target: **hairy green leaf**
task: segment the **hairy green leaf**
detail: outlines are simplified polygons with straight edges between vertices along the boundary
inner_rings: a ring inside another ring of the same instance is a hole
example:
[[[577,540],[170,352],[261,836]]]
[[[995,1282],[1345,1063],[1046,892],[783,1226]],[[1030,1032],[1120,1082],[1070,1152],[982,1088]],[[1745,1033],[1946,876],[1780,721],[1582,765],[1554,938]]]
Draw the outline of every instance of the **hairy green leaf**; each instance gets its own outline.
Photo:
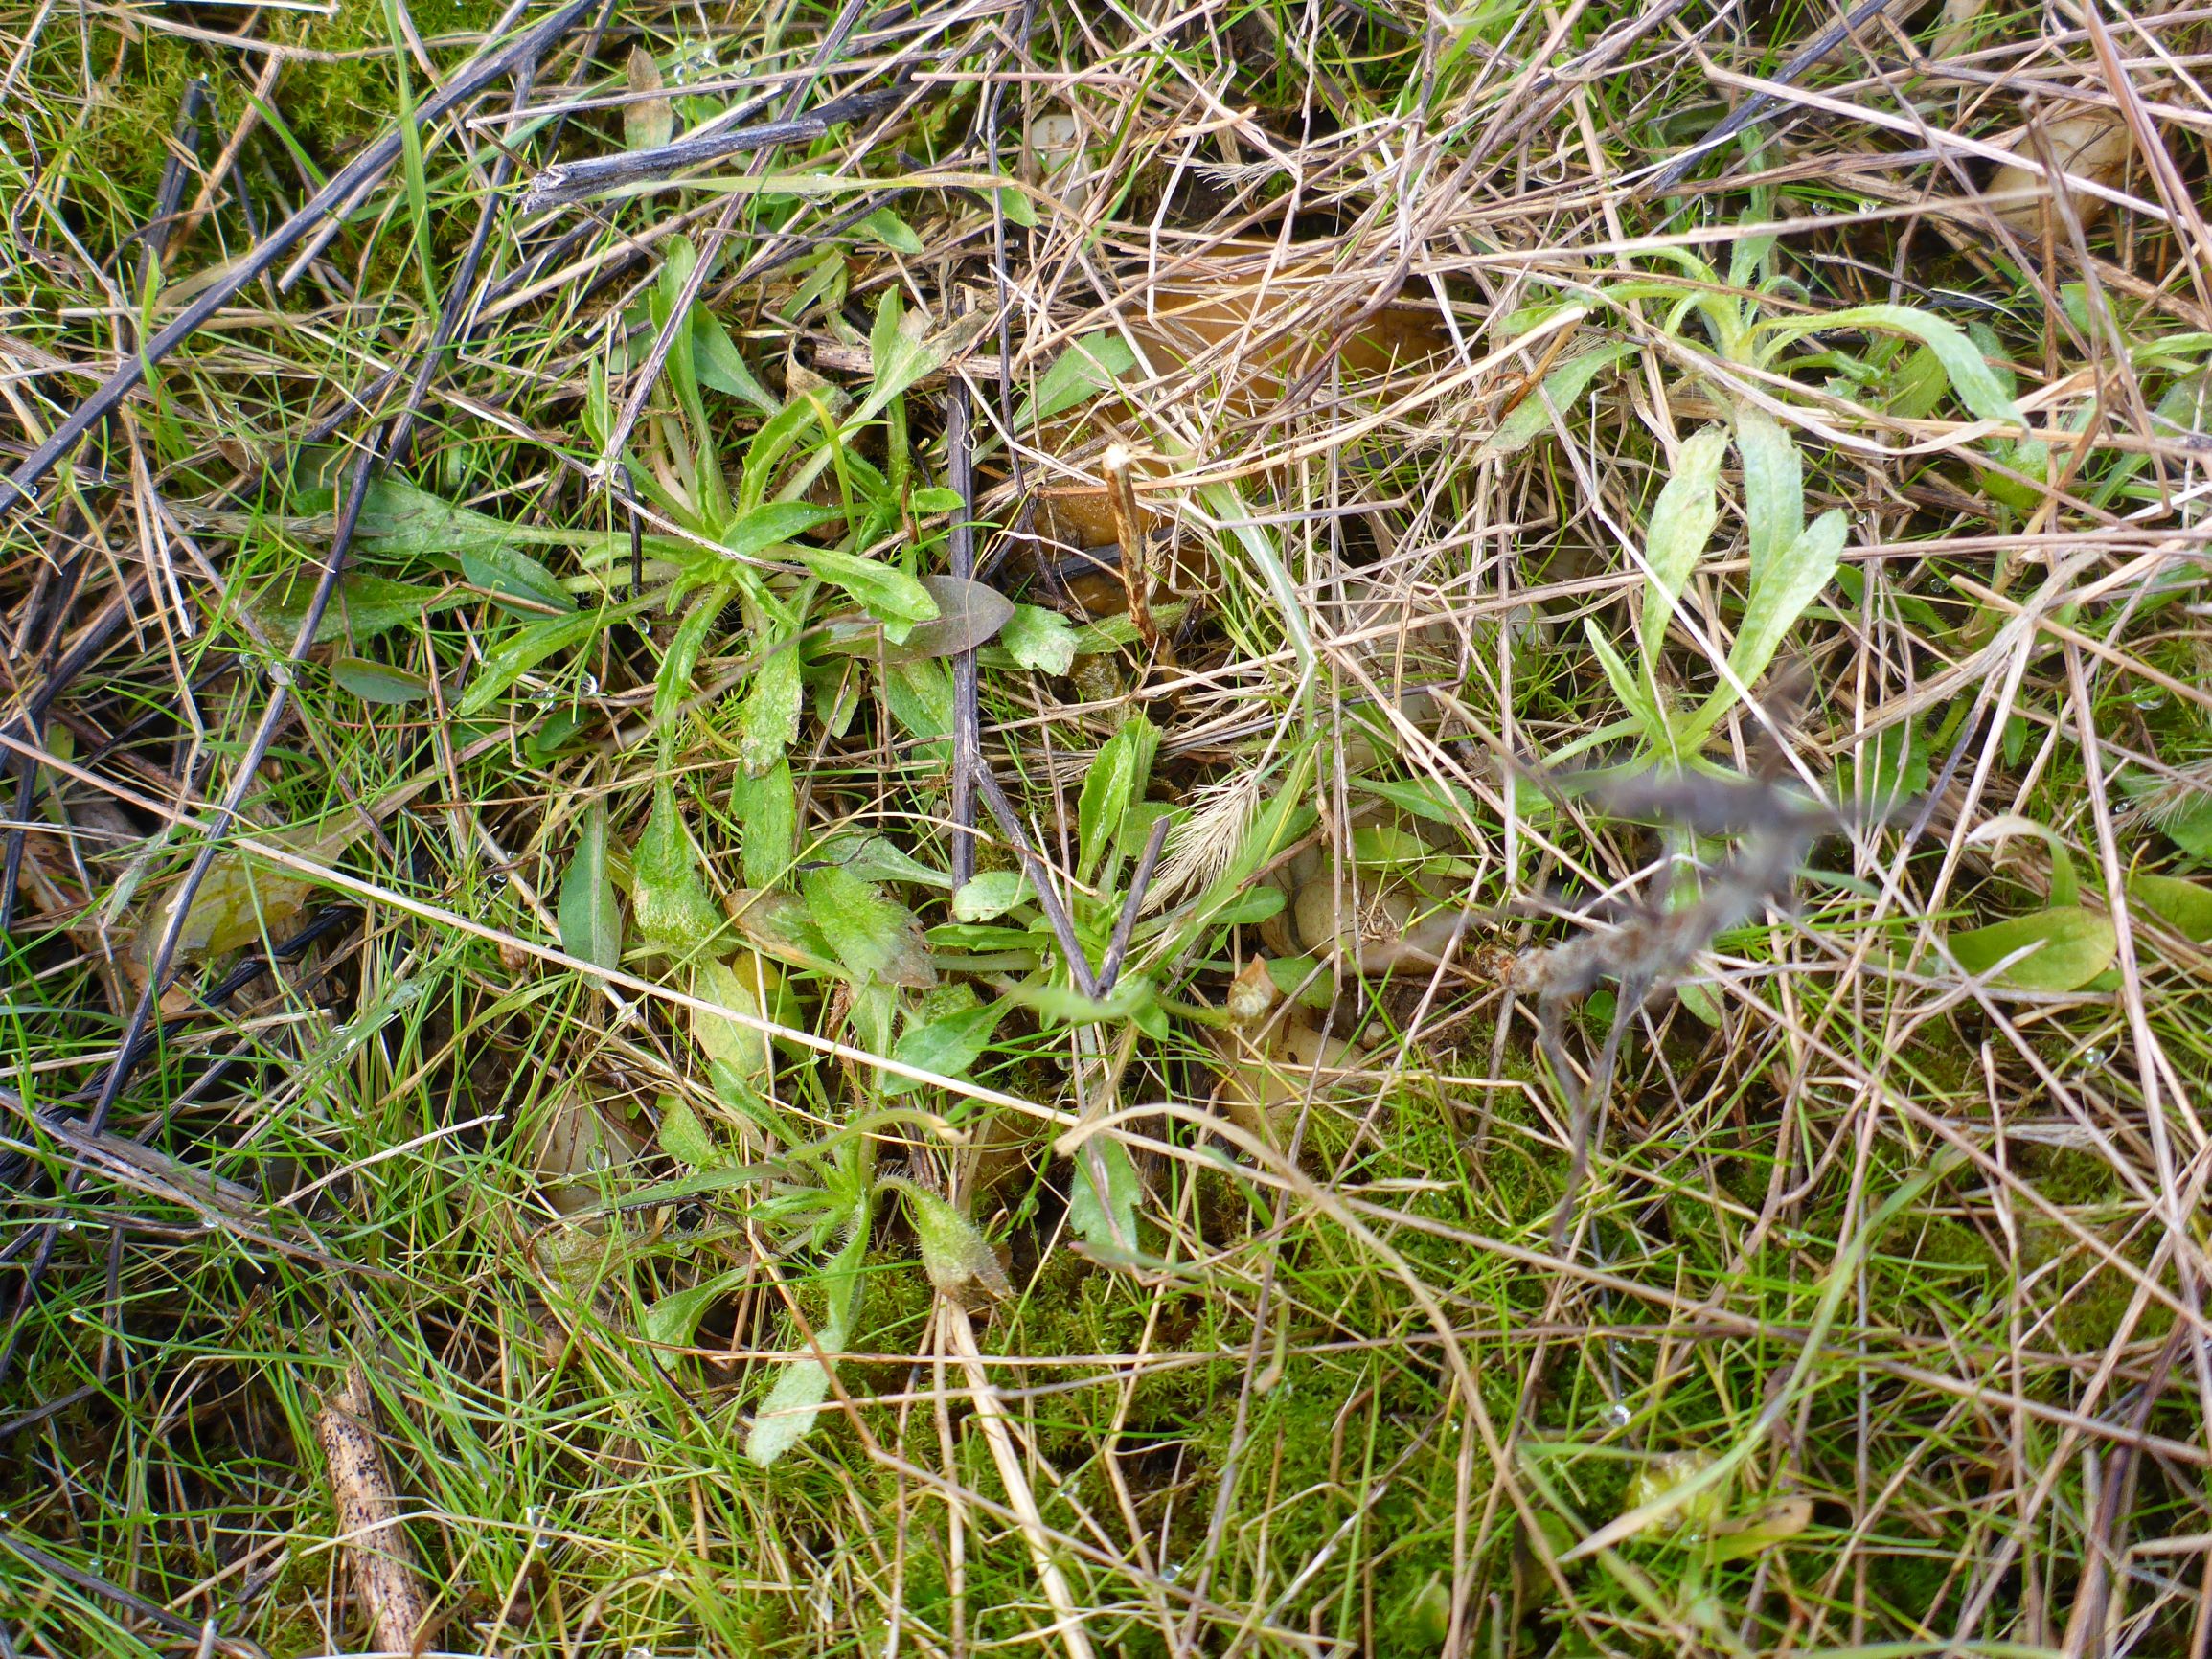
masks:
[[[801,548],[798,556],[816,576],[838,586],[879,620],[890,623],[924,624],[940,617],[940,606],[927,589],[910,574],[883,561],[834,550]]]
[[[1508,414],[1478,452],[1476,459],[1515,455],[1551,428],[1554,409],[1564,415],[1602,371],[1634,352],[1634,345],[1618,342],[1584,352],[1552,368],[1533,391]]]
[[[1964,330],[1943,319],[1904,306],[1873,305],[1762,323],[1760,332],[1781,341],[1811,333],[1861,328],[1885,330],[1917,339],[1935,355],[1961,402],[1978,419],[2024,426],[2027,418],[2011,396],[2004,380]]]
[[[1743,467],[1750,590],[1756,593],[1776,559],[1798,540],[1805,529],[1801,455],[1793,439],[1776,420],[1757,406],[1745,403],[1736,411],[1736,439]]]
[[[611,620],[611,612],[592,611],[553,618],[527,627],[488,652],[454,712],[463,720],[484,712],[503,696],[515,680],[545,659],[572,648],[592,637]]]
[[[945,1015],[910,1027],[899,1036],[891,1057],[907,1064],[946,1077],[961,1077],[984,1051],[1007,1004],[992,1003]],[[906,1092],[924,1086],[914,1079],[886,1073],[881,1081],[885,1096]]]
[[[562,948],[566,954],[609,969],[619,968],[623,951],[623,920],[618,897],[608,870],[606,811],[604,803],[594,802],[582,816],[577,845],[561,883],[558,903],[558,920]]]
[[[1068,346],[1038,380],[1034,393],[1017,409],[1013,419],[1017,433],[1078,405],[1115,383],[1137,367],[1135,351],[1117,330],[1100,330],[1079,336]]]
[[[999,640],[1018,666],[1055,675],[1065,675],[1075,661],[1077,641],[1074,627],[1059,612],[1033,605],[1015,604],[1006,622]]]
[[[787,876],[796,853],[797,811],[795,784],[787,759],[782,759],[758,777],[749,776],[741,768],[733,777],[731,806],[741,830],[742,871],[747,887],[764,889],[776,886]]]
[[[696,855],[671,785],[666,780],[656,784],[653,807],[631,857],[633,917],[645,944],[672,956],[692,957],[724,930],[725,922],[699,872]]]
[[[2117,951],[2116,935],[2109,917],[2077,907],[2047,910],[1948,937],[1948,945],[1961,967],[1973,975],[1985,975],[2018,951],[2033,951],[2004,970],[1997,983],[2017,989],[2063,992],[2081,989],[2111,966]]]
[[[809,870],[801,884],[808,915],[855,982],[878,981],[924,989],[936,982],[926,941],[914,916],[877,887],[841,867]]]
[[[1645,663],[1655,662],[1679,597],[1705,550],[1718,516],[1718,475],[1727,442],[1726,428],[1712,424],[1684,443],[1653,510],[1646,540],[1647,583],[1641,625]]]
[[[951,909],[956,920],[963,922],[990,921],[1034,895],[1025,875],[1018,871],[981,872],[959,888],[952,897]]]

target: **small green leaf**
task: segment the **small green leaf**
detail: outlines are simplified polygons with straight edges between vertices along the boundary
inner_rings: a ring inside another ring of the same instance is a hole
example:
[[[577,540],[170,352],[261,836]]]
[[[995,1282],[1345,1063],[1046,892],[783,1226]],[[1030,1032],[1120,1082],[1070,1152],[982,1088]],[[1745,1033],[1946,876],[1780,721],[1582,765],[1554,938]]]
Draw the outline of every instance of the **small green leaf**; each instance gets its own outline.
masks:
[[[925,336],[925,317],[903,314],[898,288],[885,288],[870,340],[873,381],[867,396],[840,428],[848,433],[875,417],[896,398],[944,362],[943,345]]]
[[[464,720],[484,712],[502,697],[516,679],[545,659],[572,648],[594,636],[611,619],[606,612],[593,611],[553,618],[527,627],[488,652],[454,713]]]
[[[962,511],[966,504],[958,491],[946,488],[931,486],[914,489],[907,498],[908,511],[918,517],[926,517]]]
[[[1117,846],[1122,818],[1146,792],[1160,737],[1159,731],[1141,711],[1129,716],[1118,733],[1103,746],[1086,778],[1078,804],[1079,846],[1079,877],[1086,881],[1098,871],[1106,853]]]
[[[678,626],[656,675],[653,713],[655,723],[664,726],[676,717],[691,692],[697,659],[732,591],[726,584],[710,586]]]
[[[1642,730],[1647,739],[1656,745],[1664,739],[1665,722],[1658,713],[1651,693],[1637,678],[1598,626],[1595,618],[1585,617],[1584,621],[1585,636],[1617,697]]]
[[[605,968],[619,968],[623,950],[623,920],[618,898],[608,871],[606,814],[604,803],[595,802],[583,812],[577,845],[559,890],[558,919],[562,949],[566,954]]]
[[[995,919],[1033,896],[1026,875],[1019,871],[995,871],[978,874],[955,892],[951,901],[951,911],[956,920],[963,922],[980,922]]]
[[[1827,585],[1837,567],[1848,531],[1841,510],[1831,510],[1804,530],[1762,575],[1754,577],[1738,636],[1730,652],[1730,665],[1738,678],[1747,685],[1765,670],[1798,618]]]
[[[518,542],[571,539],[574,533],[551,533],[516,525],[449,503],[400,479],[387,475],[370,486],[357,525],[358,534],[389,545],[393,551],[427,554],[453,554],[467,547],[513,544]]]
[[[769,1466],[810,1431],[829,1395],[832,1379],[822,1361],[810,1352],[785,1363],[759,1410],[747,1438],[746,1456],[759,1466]],[[849,1239],[819,1276],[826,1294],[824,1315],[814,1333],[822,1353],[833,1357],[844,1350],[859,1310],[863,1267],[870,1228],[865,1201],[853,1215]]]
[[[945,1077],[961,1077],[983,1053],[1007,1004],[993,1003],[948,1014],[907,1028],[892,1049],[892,1058]],[[919,1080],[888,1074],[882,1079],[883,1094],[889,1096],[923,1087]]]
[[[1040,377],[1032,396],[1021,404],[1013,418],[1015,431],[1026,431],[1038,421],[1048,420],[1081,403],[1111,386],[1138,366],[1134,350],[1118,330],[1101,330],[1075,338]]]
[[[670,784],[664,780],[656,785],[653,808],[631,858],[633,916],[645,944],[667,955],[690,957],[713,941],[727,925],[700,875],[696,853]]]
[[[358,657],[347,656],[333,659],[329,668],[333,683],[363,702],[387,706],[404,706],[425,700],[429,695],[429,683],[422,676],[392,666]]]
[[[787,639],[773,643],[755,673],[741,710],[741,764],[745,773],[758,777],[784,761],[787,750],[797,736],[803,698],[803,683],[796,643]]]
[[[1554,409],[1565,415],[1603,370],[1631,354],[1635,349],[1631,344],[1610,344],[1582,352],[1548,371],[1539,386],[1512,410],[1479,450],[1476,459],[1515,455],[1551,428]]]
[[[1056,611],[1032,605],[1015,604],[1002,630],[999,641],[1019,666],[1053,675],[1064,675],[1071,670],[1076,654],[1076,632],[1065,617]]]
[[[2131,899],[2195,943],[2212,942],[2212,889],[2196,882],[2161,875],[2144,874],[2130,877],[2127,890]]]
[[[1140,975],[1125,974],[1108,995],[1099,998],[1087,997],[1067,986],[1026,982],[1008,987],[1005,999],[1036,1011],[1046,1022],[1074,1025],[1109,1024],[1141,1016],[1156,1006],[1156,997],[1150,981]]]
[[[810,1354],[784,1363],[771,1389],[763,1401],[746,1439],[747,1458],[761,1468],[771,1466],[810,1431],[830,1392],[832,1377],[821,1362]]]
[[[809,503],[776,501],[752,507],[723,530],[718,540],[727,555],[736,558],[754,558],[837,515],[829,510]]]
[[[915,231],[887,207],[872,213],[858,222],[855,229],[890,248],[895,252],[909,257],[919,257],[926,252],[926,245]]]
[[[2027,419],[2010,395],[2003,378],[1965,331],[1944,319],[1904,306],[1873,305],[1800,318],[1780,319],[1760,325],[1760,332],[1782,341],[1810,333],[1862,328],[1881,329],[1915,337],[1934,354],[1962,403],[1978,419],[2025,426]]]
[[[878,888],[839,866],[809,871],[801,883],[808,915],[855,982],[878,981],[924,989],[936,982],[927,944],[916,918]]]
[[[1728,436],[1725,428],[1711,424],[1685,442],[1653,511],[1646,543],[1647,583],[1641,626],[1645,663],[1654,663],[1678,600],[1709,541],[1718,516],[1718,475]]]
[[[726,1156],[688,1103],[680,1097],[664,1093],[658,1100],[660,1118],[657,1141],[660,1150],[668,1156],[696,1170],[708,1169],[725,1161]]]
[[[1717,1530],[1711,1544],[1713,1560],[1723,1562],[1755,1556],[1804,1532],[1813,1520],[1814,1505],[1808,1497],[1790,1497],[1767,1505],[1756,1516]]]
[[[880,684],[884,699],[901,727],[926,745],[917,753],[933,764],[949,760],[950,743],[936,740],[949,738],[954,727],[955,704],[951,674],[946,663],[935,659],[888,662]]]
[[[798,556],[816,576],[840,587],[877,618],[887,623],[925,623],[937,619],[940,613],[937,602],[918,580],[897,567],[878,560],[839,551],[801,548]]]
[[[680,1348],[690,1346],[700,1321],[715,1303],[741,1287],[752,1272],[751,1268],[738,1268],[719,1274],[694,1287],[664,1296],[648,1307],[641,1327],[648,1342],[660,1346]]]
[[[740,398],[764,416],[774,416],[784,407],[759,381],[722,325],[701,307],[693,312],[693,352],[696,374],[701,385]]]
[[[1841,510],[1830,510],[1813,524],[1759,576],[1754,577],[1742,622],[1728,655],[1729,675],[1699,709],[1691,724],[1691,741],[1700,740],[1738,699],[1737,684],[1749,688],[1767,669],[1797,621],[1835,576],[1848,531]]]
[[[1678,999],[1693,1015],[1709,1028],[1717,1029],[1722,1025],[1722,1011],[1718,997],[1709,986],[1694,980],[1684,980],[1676,987]]]
[[[460,604],[467,596],[364,573],[344,574],[318,625],[314,645],[350,638],[360,644],[427,615]],[[303,572],[287,582],[270,584],[251,600],[251,610],[273,636],[289,645],[304,623],[316,583],[311,574]]]
[[[935,888],[949,888],[950,876],[921,862],[882,835],[846,832],[832,837],[822,845],[820,856],[825,863],[836,864],[865,880],[913,883]]]
[[[2111,921],[2104,915],[2082,908],[2047,910],[1949,937],[1948,945],[1963,970],[1977,976],[1987,974],[2009,956],[2031,947],[2033,952],[2005,970],[1998,983],[2017,989],[2062,992],[2081,989],[2109,966],[2116,954],[2116,938]]]
[[[781,759],[759,777],[748,777],[741,767],[733,779],[731,804],[741,834],[741,866],[747,887],[761,889],[773,888],[787,876],[796,853],[797,811],[795,785],[787,760]]]
[[[726,1067],[755,1094],[764,1089],[775,1067],[770,1036],[764,1032],[695,1007],[689,1011],[692,1038],[710,1063]],[[696,998],[759,1020],[769,1016],[759,992],[761,989],[721,961],[700,962],[694,975],[693,993]],[[747,952],[743,960],[756,963],[760,959]]]
[[[1359,865],[1388,868],[1421,864],[1430,857],[1433,850],[1417,835],[1392,826],[1379,825],[1354,830],[1351,841],[1353,860]]]
[[[1356,788],[1380,796],[1415,817],[1441,824],[1454,826],[1486,814],[1468,791],[1442,779],[1419,778],[1403,783],[1356,778],[1350,781]]]
[[[1736,440],[1743,466],[1745,515],[1747,534],[1748,588],[1755,595],[1765,583],[1774,561],[1799,540],[1805,529],[1801,455],[1793,439],[1765,411],[1746,402],[1736,411]]]
[[[536,616],[549,612],[565,615],[577,610],[577,601],[543,563],[511,547],[494,543],[461,548],[457,556],[465,577],[473,585],[499,597],[520,601],[521,604],[505,607],[521,614]]]
[[[1138,1244],[1137,1213],[1143,1187],[1126,1148],[1117,1140],[1102,1135],[1089,1138],[1076,1152],[1067,1213],[1069,1228],[1094,1249],[1124,1253],[1132,1252]]]
[[[1839,798],[1854,803],[1863,821],[1876,822],[1928,786],[1931,775],[1931,757],[1928,745],[1908,721],[1883,728],[1863,738],[1854,755],[1839,772]]]

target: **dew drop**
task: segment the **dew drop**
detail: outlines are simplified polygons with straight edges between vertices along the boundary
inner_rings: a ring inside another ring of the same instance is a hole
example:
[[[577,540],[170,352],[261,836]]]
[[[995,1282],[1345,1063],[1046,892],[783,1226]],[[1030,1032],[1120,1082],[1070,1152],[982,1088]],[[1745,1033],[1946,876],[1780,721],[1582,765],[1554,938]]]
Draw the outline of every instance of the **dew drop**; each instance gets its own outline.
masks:
[[[2137,688],[2130,697],[2132,706],[2141,711],[2150,712],[2163,708],[2168,700],[2167,693],[2161,688],[2154,685],[2145,685]]]
[[[2086,1071],[2095,1071],[2103,1069],[2108,1063],[2110,1057],[2109,1051],[2101,1047],[2093,1046],[2083,1051],[2079,1058],[2080,1067]]]
[[[611,1161],[606,1148],[602,1144],[594,1144],[587,1152],[585,1161],[587,1169],[595,1172],[604,1171],[610,1167]]]
[[[1605,1420],[1609,1426],[1617,1429],[1627,1427],[1632,1420],[1632,1414],[1625,1403],[1617,1400],[1609,1405],[1605,1415]]]
[[[579,693],[584,698],[596,697],[601,692],[601,683],[595,674],[587,670],[579,675]]]

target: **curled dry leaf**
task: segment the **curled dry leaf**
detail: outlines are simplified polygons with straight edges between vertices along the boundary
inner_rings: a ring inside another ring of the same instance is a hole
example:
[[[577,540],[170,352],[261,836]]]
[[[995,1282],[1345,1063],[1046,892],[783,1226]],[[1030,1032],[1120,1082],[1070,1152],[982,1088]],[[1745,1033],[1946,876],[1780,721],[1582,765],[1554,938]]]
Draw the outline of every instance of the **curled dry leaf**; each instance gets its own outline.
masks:
[[[532,1166],[546,1198],[562,1216],[572,1216],[602,1202],[604,1181],[620,1181],[623,1169],[640,1156],[644,1148],[639,1138],[608,1119],[595,1103],[572,1088],[556,1098],[533,1147]]]
[[[1374,308],[1371,286],[1336,280],[1326,261],[1308,258],[1280,261],[1278,245],[1270,239],[1228,239],[1159,282],[1133,292],[1122,333],[1107,331],[1076,343],[1087,359],[1139,375],[1192,368],[1229,386],[1229,408],[1246,416],[1273,405],[1342,338],[1338,361],[1353,376],[1376,376],[1424,361],[1449,348],[1450,339],[1432,305],[1394,300]],[[1040,534],[1075,547],[1106,546],[1116,539],[1110,498],[1103,478],[1098,486],[1053,486],[1038,495]],[[1079,405],[1039,419],[1037,441],[1050,454],[1069,454],[1099,430],[1088,410]],[[1155,571],[1162,584],[1176,593],[1195,592],[1203,579],[1195,549]],[[1159,524],[1159,503],[1139,493],[1147,531]]]
[[[1364,874],[1357,890],[1348,872],[1340,878],[1323,847],[1307,848],[1272,879],[1289,895],[1283,910],[1261,924],[1263,942],[1281,956],[1341,955],[1363,973],[1380,973],[1397,967],[1439,963],[1465,922],[1458,909],[1435,911],[1432,901],[1410,882]]]
[[[2042,121],[2038,134],[2022,135],[2016,152],[2051,165],[2069,177],[2114,188],[2120,184],[2132,153],[2132,138],[2125,123],[2115,110],[2092,109]],[[1999,167],[1987,188],[1995,216],[2018,236],[2040,242],[2053,208],[2053,192],[2061,186],[2038,170],[2016,162]],[[2085,229],[2102,216],[2109,204],[2101,197],[2077,189],[2067,190],[2073,210]],[[2050,228],[2063,243],[2066,234],[2064,218],[2052,220]]]
[[[1256,1041],[1238,1031],[1219,1031],[1214,1035],[1222,1069],[1215,1099],[1234,1123],[1264,1139],[1273,1140],[1273,1125],[1293,1113],[1309,1096],[1322,1096],[1365,1063],[1366,1051],[1346,1039],[1322,1035],[1299,1011]]]
[[[1250,1030],[1266,1019],[1280,999],[1280,991],[1275,983],[1266,958],[1256,956],[1234,979],[1228,991],[1225,1005],[1234,1028],[1241,1033]]]

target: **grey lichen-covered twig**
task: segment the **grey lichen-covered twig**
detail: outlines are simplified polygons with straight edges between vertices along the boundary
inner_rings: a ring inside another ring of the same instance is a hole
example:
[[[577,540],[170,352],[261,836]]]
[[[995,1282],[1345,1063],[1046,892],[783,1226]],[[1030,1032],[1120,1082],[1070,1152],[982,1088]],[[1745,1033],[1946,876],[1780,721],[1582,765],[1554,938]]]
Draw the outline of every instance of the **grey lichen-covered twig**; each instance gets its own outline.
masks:
[[[1657,819],[1699,835],[1737,834],[1736,852],[1708,874],[1699,899],[1676,910],[1646,905],[1615,927],[1521,956],[1508,974],[1508,989],[1537,1003],[1539,1041],[1570,1110],[1570,1162],[1566,1184],[1550,1232],[1551,1249],[1563,1252],[1626,1029],[1653,993],[1676,979],[1718,934],[1747,920],[1763,903],[1789,892],[1816,836],[1839,823],[1834,811],[1765,781],[1650,775],[1598,781],[1554,780],[1555,786],[1586,796],[1614,816]],[[1618,986],[1615,1013],[1586,1087],[1578,1088],[1563,1040],[1565,1011],[1609,978]]]

